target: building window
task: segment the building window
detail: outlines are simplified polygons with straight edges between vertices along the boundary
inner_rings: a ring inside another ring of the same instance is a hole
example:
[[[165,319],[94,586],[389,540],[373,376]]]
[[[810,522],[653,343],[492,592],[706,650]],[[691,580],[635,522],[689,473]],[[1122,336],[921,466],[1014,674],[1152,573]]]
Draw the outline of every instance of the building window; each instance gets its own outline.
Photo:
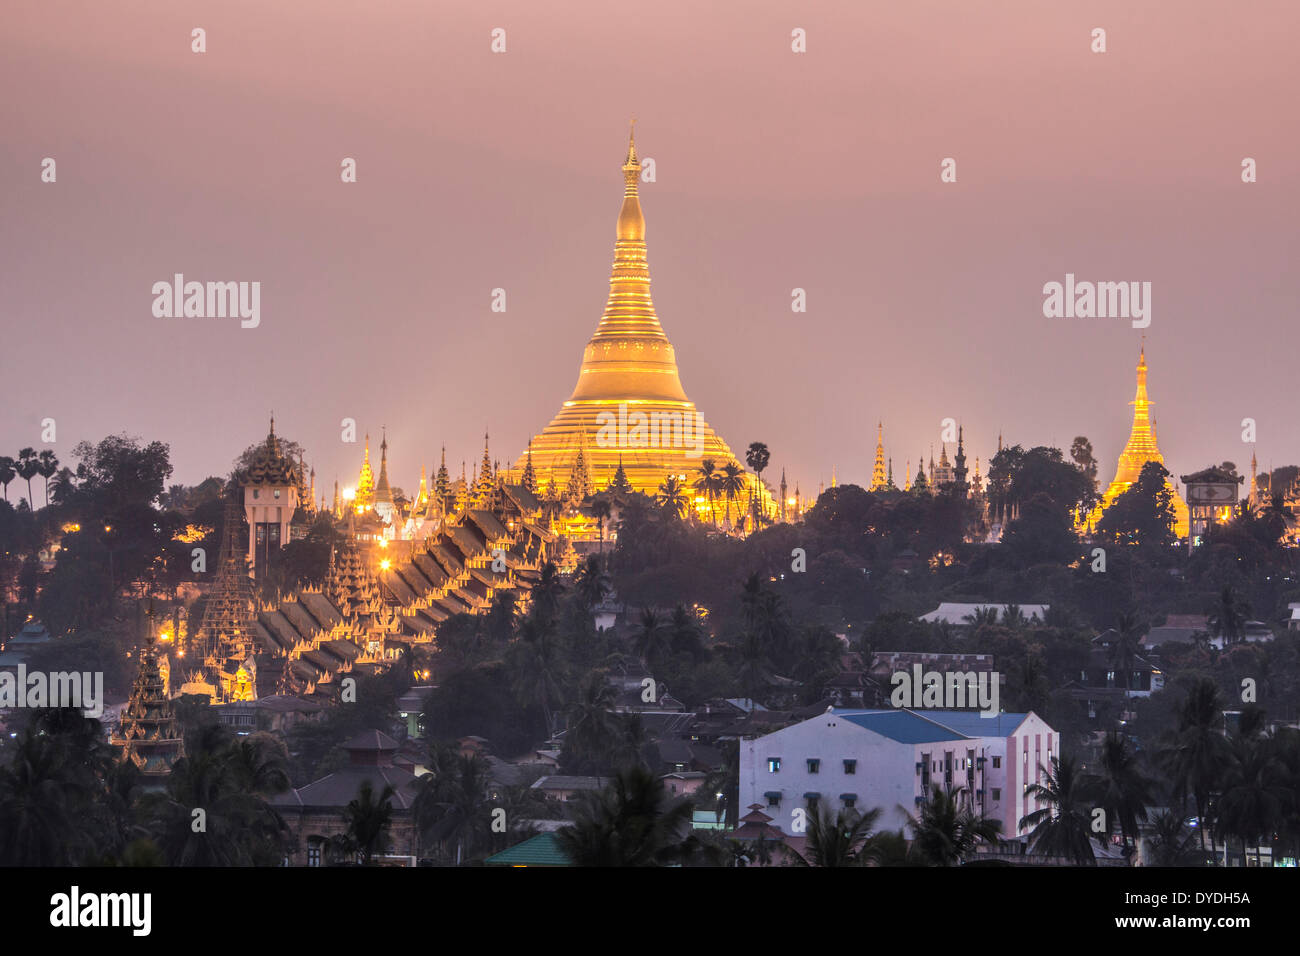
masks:
[[[845,759],[843,762],[843,767],[845,775],[854,775],[856,772],[856,765],[857,761],[854,759]]]
[[[780,795],[773,793],[769,793],[767,796],[767,806],[770,808],[779,808],[781,799]]]
[[[820,762],[819,758],[811,758],[807,760],[807,772],[810,774],[816,774],[819,772]]]
[[[273,493],[275,499],[279,499],[281,496],[281,491],[277,488]]]
[[[1001,798],[1001,792],[1000,788],[992,788],[991,792],[993,801],[999,801]]]
[[[1000,756],[994,756],[992,759],[992,767],[995,769],[999,769],[1001,766],[1001,760]]]
[[[253,497],[256,501],[260,496],[260,491],[257,489],[253,489]]]
[[[856,798],[845,798],[843,802],[846,809],[854,809],[856,802]]]
[[[779,757],[770,757],[768,760],[768,769],[770,773],[776,773],[780,771],[781,762]]]
[[[308,844],[307,853],[307,867],[321,867],[321,844],[318,842],[312,842]]]

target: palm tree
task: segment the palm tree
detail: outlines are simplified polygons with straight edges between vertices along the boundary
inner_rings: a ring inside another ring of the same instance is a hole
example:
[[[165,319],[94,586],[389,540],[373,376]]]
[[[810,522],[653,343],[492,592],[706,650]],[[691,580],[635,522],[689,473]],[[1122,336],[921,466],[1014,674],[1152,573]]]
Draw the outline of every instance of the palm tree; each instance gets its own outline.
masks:
[[[995,626],[998,622],[999,613],[997,607],[976,607],[971,614],[965,615],[964,621],[971,625],[972,629],[977,629],[983,626]]]
[[[565,680],[565,662],[551,623],[526,620],[519,626],[520,640],[511,645],[507,653],[507,664],[512,675],[512,688],[522,706],[535,705],[541,709],[546,725],[548,739],[557,732],[551,703],[562,699]]]
[[[659,487],[656,502],[665,512],[673,514],[679,518],[684,518],[689,514],[690,500],[682,480],[675,476],[669,475]]]
[[[143,807],[152,822],[157,844],[169,866],[241,866],[280,863],[288,830],[280,816],[262,797],[287,783],[284,746],[272,738],[241,744],[223,725],[207,726],[186,741],[186,756],[174,763],[165,792],[147,795]],[[201,808],[203,827],[195,830],[196,812]]]
[[[746,452],[746,463],[755,473],[757,479],[756,486],[751,489],[751,512],[753,516],[755,530],[759,530],[760,518],[762,511],[761,502],[763,489],[761,474],[770,462],[770,451],[764,442],[752,442]]]
[[[16,463],[13,458],[6,456],[0,456],[0,485],[2,485],[4,490],[4,498],[7,502],[7,489],[10,482],[17,476]]]
[[[635,651],[652,671],[655,664],[659,663],[671,648],[670,639],[663,621],[654,608],[643,608],[638,628],[633,637]]]
[[[1237,735],[1232,742],[1232,757],[1223,781],[1223,789],[1218,799],[1214,834],[1217,839],[1237,838],[1242,842],[1243,865],[1247,848],[1251,844],[1255,845],[1256,867],[1260,865],[1260,843],[1277,829],[1287,812],[1294,808],[1294,795],[1288,786],[1286,768],[1275,756],[1271,739]]]
[[[419,779],[420,788],[413,805],[413,815],[422,839],[428,839],[442,847],[455,846],[451,859],[456,865],[479,856],[490,847],[492,814],[488,793],[489,789],[488,764],[479,754],[462,755],[448,745],[433,745],[430,749],[430,772]]]
[[[681,603],[674,608],[668,627],[671,639],[671,649],[674,654],[688,653],[696,662],[705,657],[707,653],[696,617]]]
[[[725,822],[726,827],[733,830],[738,826],[739,814],[739,784],[740,780],[739,759],[739,745],[735,740],[719,741],[719,746],[724,758],[723,764],[709,773],[700,787],[700,792],[713,797],[716,820],[720,823]]]
[[[619,773],[604,791],[584,793],[574,804],[573,824],[557,831],[556,838],[563,852],[577,866],[664,866],[680,862],[689,852],[692,806],[687,798],[670,796],[661,780],[643,767],[632,767]]]
[[[1191,795],[1195,804],[1202,849],[1205,849],[1206,815],[1212,793],[1228,754],[1228,743],[1221,730],[1223,706],[1217,686],[1211,678],[1205,677],[1193,684],[1179,711],[1178,727],[1160,758],[1179,798]]]
[[[698,476],[693,483],[693,488],[697,493],[705,495],[709,502],[712,522],[716,528],[716,513],[714,502],[718,489],[720,475],[716,472],[716,465],[713,459],[703,459],[697,471]]]
[[[1023,816],[1018,825],[1021,830],[1032,826],[1029,836],[1031,849],[1044,855],[1062,857],[1082,865],[1096,865],[1091,835],[1091,802],[1088,798],[1089,782],[1078,770],[1072,757],[1052,757],[1050,769],[1041,767],[1046,782],[1029,784],[1024,792],[1048,805]]]
[[[67,467],[62,467],[54,477],[53,490],[53,500],[57,503],[65,502],[75,489],[74,473]]]
[[[1003,610],[1002,619],[1002,624],[1009,629],[1017,629],[1027,624],[1028,622],[1019,604],[1007,604]]]
[[[1141,773],[1135,754],[1129,748],[1127,739],[1120,732],[1109,732],[1103,742],[1101,753],[1101,771],[1097,804],[1105,810],[1109,828],[1110,824],[1117,823],[1125,846],[1136,846],[1139,833],[1139,823],[1146,821],[1148,805],[1152,802],[1152,782]]]
[[[586,608],[590,609],[600,604],[611,589],[610,581],[598,556],[590,554],[580,566],[574,577],[574,588]]]
[[[723,469],[718,481],[718,492],[725,496],[727,501],[726,517],[727,525],[731,525],[731,502],[739,497],[745,486],[745,474],[743,469],[737,462],[729,462]]]
[[[38,456],[38,472],[44,480],[45,504],[49,506],[49,479],[57,473],[59,468],[59,461],[52,451],[47,449],[40,452]]]
[[[1167,867],[1192,865],[1201,861],[1203,855],[1193,852],[1194,836],[1189,832],[1182,814],[1167,810],[1151,819],[1152,834],[1147,843],[1148,852],[1143,859],[1148,865]]]
[[[592,510],[593,516],[597,519],[600,537],[600,551],[603,555],[603,548],[605,537],[605,525],[611,514],[611,505],[609,499],[603,496],[597,496],[592,503]]]
[[[862,865],[875,860],[872,832],[882,812],[877,808],[861,813],[851,808],[841,808],[832,819],[828,807],[821,806],[808,814],[805,849],[803,854],[794,853],[796,865],[815,867],[837,867]]]
[[[934,784],[931,793],[926,796],[916,818],[900,807],[907,816],[913,832],[912,852],[929,866],[957,866],[974,851],[979,843],[995,843],[1001,829],[1001,822],[975,814],[968,801],[960,799],[965,787],[946,792]]]
[[[1245,621],[1250,611],[1249,605],[1237,596],[1230,585],[1225,585],[1222,589],[1218,600],[1208,621],[1210,632],[1214,637],[1222,639],[1225,650],[1228,644],[1237,642],[1243,639]]]
[[[616,703],[616,692],[601,671],[590,671],[580,686],[577,699],[569,711],[565,740],[566,762],[575,761],[581,767],[588,763],[607,763],[610,755],[617,749],[620,730],[613,713]]]
[[[367,779],[360,784],[357,797],[350,801],[343,812],[346,828],[341,840],[336,838],[335,847],[348,855],[357,854],[361,866],[370,866],[374,855],[384,853],[390,848],[389,832],[393,813],[392,800],[395,794],[394,788],[387,783],[376,799],[371,781]]]
[[[531,607],[535,617],[544,620],[553,620],[561,598],[566,588],[555,564],[548,561],[540,570],[539,576],[530,593]]]
[[[1110,661],[1114,666],[1117,673],[1123,675],[1123,688],[1130,689],[1133,667],[1138,654],[1142,634],[1145,629],[1144,625],[1134,613],[1122,612],[1118,616],[1115,630],[1118,638],[1111,645],[1109,656]]]
[[[1269,544],[1275,544],[1284,535],[1289,521],[1292,517],[1292,511],[1285,503],[1285,495],[1279,491],[1270,495],[1260,516],[1269,535]]]
[[[35,511],[34,500],[31,490],[31,479],[39,473],[40,463],[33,448],[28,447],[20,450],[17,465],[18,476],[26,480],[28,489],[27,501],[31,510]]]
[[[57,740],[34,727],[28,727],[13,753],[11,766],[0,768],[0,866],[66,866],[80,864],[90,845],[91,834],[85,828],[85,811],[91,796],[82,789]]]

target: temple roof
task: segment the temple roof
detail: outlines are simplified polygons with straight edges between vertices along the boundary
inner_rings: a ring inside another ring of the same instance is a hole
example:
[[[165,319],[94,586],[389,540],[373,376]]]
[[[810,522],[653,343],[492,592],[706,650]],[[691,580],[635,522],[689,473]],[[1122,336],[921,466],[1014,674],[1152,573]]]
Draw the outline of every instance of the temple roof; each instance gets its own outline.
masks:
[[[294,464],[281,451],[278,440],[274,432],[274,419],[272,418],[269,432],[266,441],[259,447],[245,473],[243,483],[247,485],[295,485],[298,480],[298,473]]]

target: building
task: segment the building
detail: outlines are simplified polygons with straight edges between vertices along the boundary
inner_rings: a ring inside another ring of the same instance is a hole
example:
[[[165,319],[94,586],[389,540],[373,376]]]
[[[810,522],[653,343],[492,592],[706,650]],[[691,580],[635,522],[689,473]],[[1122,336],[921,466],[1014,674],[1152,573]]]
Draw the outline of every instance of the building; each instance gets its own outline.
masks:
[[[291,460],[281,453],[272,418],[267,438],[242,476],[243,506],[249,529],[248,552],[249,575],[260,578],[290,538],[290,525],[299,504],[299,489],[301,473]]]
[[[1041,807],[1038,800],[1024,793],[1027,783],[1043,782],[1052,757],[1059,757],[1059,735],[1034,713],[1002,713],[987,718],[974,711],[844,710],[828,708],[824,713],[765,735],[743,738],[740,743],[740,805],[760,804],[772,818],[772,825],[786,834],[796,834],[794,810],[882,809],[879,830],[897,829],[908,822],[903,809],[913,814],[933,785],[964,790],[962,799],[976,811],[1001,823],[1004,839],[1020,836],[1019,819]]]
[[[978,611],[996,610],[999,624],[1005,620],[1008,608],[1017,607],[1026,620],[1043,622],[1046,618],[1050,606],[1039,604],[1028,604],[1020,605],[943,602],[935,610],[921,616],[918,620],[925,623],[943,623],[956,628],[971,628]]]
[[[1164,460],[1157,444],[1155,423],[1150,414],[1152,403],[1148,398],[1147,385],[1147,367],[1143,345],[1137,368],[1137,383],[1135,397],[1132,403],[1134,410],[1130,436],[1120,456],[1115,476],[1100,502],[1081,523],[1082,527],[1090,530],[1095,528],[1105,510],[1137,481],[1145,464],[1154,461],[1163,465]],[[1180,539],[1188,536],[1190,527],[1188,507],[1174,485],[1166,477],[1166,485],[1171,494],[1171,505],[1175,515],[1174,532]]]
[[[1244,477],[1228,473],[1221,468],[1213,466],[1193,474],[1180,476],[1186,490],[1189,509],[1189,548],[1199,545],[1209,525],[1231,521],[1236,512],[1239,485],[1244,481]],[[1252,474],[1252,490],[1256,483]],[[1254,455],[1252,455],[1252,473],[1254,468]]]
[[[349,763],[338,770],[301,788],[273,796],[269,802],[281,814],[296,838],[297,849],[287,857],[287,865],[316,867],[325,865],[328,846],[332,838],[343,835],[347,828],[344,812],[351,801],[357,798],[363,783],[370,783],[376,802],[386,786],[392,786],[392,815],[388,835],[390,856],[414,860],[418,855],[418,837],[411,813],[418,788],[416,775],[393,764],[393,756],[399,748],[397,742],[380,731],[372,730],[360,734],[343,745],[349,756]]]
[[[729,447],[702,418],[682,387],[673,346],[661,326],[651,298],[644,219],[637,190],[641,169],[634,140],[630,138],[623,174],[625,195],[617,221],[614,259],[607,303],[598,327],[586,347],[574,391],[548,426],[531,441],[528,451],[513,465],[517,474],[530,465],[543,484],[552,483],[574,495],[609,486],[621,467],[633,490],[653,495],[668,476],[680,476],[689,483],[704,460],[712,460],[719,470],[738,460]],[[751,491],[759,495],[764,513],[775,514],[775,502],[753,475],[745,474],[746,487],[737,498],[743,504]],[[708,513],[702,496],[694,502],[701,513]]]
[[[145,790],[158,790],[164,786],[175,762],[185,756],[182,728],[176,716],[174,704],[167,694],[166,677],[161,673],[151,631],[145,645],[139,651],[139,667],[129,701],[121,714],[119,726],[110,740],[123,761],[133,763],[141,775],[141,787]]]

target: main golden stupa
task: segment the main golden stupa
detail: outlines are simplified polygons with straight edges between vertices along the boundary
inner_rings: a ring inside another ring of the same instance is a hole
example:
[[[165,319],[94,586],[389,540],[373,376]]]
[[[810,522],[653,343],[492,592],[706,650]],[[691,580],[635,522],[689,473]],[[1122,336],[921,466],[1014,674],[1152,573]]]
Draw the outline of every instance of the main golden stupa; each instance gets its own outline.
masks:
[[[683,391],[673,347],[658,320],[651,297],[644,218],[638,196],[638,180],[642,170],[632,135],[623,167],[624,197],[617,221],[615,251],[607,303],[598,327],[586,347],[575,388],[551,423],[533,441],[512,469],[519,473],[530,460],[539,485],[565,488],[576,462],[584,463],[595,491],[607,487],[621,466],[633,489],[653,496],[668,476],[684,477],[687,484],[694,480],[703,460],[712,460],[718,470],[737,460],[729,447],[709,426]],[[746,497],[755,486],[753,475],[746,476]],[[771,497],[759,491],[765,510],[771,509]]]
[[[1085,523],[1088,528],[1095,528],[1103,512],[1112,505],[1117,498],[1137,481],[1144,465],[1151,461],[1165,463],[1157,445],[1155,427],[1150,415],[1151,404],[1147,391],[1147,365],[1143,345],[1137,368],[1137,387],[1133,402],[1134,410],[1131,432],[1127,443],[1120,456],[1115,477],[1104,494],[1103,499],[1086,518]],[[1189,534],[1189,509],[1176,489],[1166,477],[1165,484],[1171,495],[1171,506],[1175,515],[1175,533],[1182,539]]]

